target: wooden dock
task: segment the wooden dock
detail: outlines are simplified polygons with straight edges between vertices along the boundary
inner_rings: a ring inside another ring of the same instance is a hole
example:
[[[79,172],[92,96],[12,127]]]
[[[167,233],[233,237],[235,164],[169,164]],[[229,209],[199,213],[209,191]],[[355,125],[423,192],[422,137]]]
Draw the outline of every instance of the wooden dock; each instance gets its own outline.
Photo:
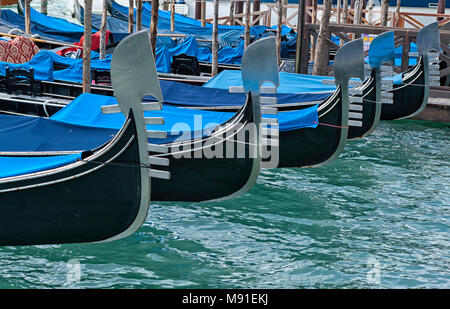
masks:
[[[450,91],[448,91],[448,87],[431,87],[429,100],[427,105],[423,112],[412,119],[440,122],[446,123],[450,123]]]

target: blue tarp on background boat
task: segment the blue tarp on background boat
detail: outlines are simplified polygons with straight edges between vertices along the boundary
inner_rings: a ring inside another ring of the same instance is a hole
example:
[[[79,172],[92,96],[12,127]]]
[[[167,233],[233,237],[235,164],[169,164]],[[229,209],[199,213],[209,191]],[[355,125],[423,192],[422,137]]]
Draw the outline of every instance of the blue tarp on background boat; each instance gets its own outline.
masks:
[[[125,120],[122,114],[105,115],[101,113],[101,106],[117,104],[117,100],[113,97],[103,96],[85,93],[50,118],[50,119],[66,123],[94,127],[119,129]],[[219,112],[192,110],[163,105],[163,111],[145,112],[145,115],[149,117],[156,117],[163,116],[165,120],[165,125],[154,125],[148,126],[148,129],[165,131],[173,137],[180,135],[178,129],[173,132],[173,128],[179,128],[183,132],[191,131],[192,136],[202,136],[201,131],[207,130],[225,122],[236,114],[228,112]],[[287,131],[307,127],[316,127],[318,122],[317,109],[317,105],[303,110],[278,113],[280,131]],[[157,142],[169,142],[166,140],[158,140]]]
[[[63,19],[52,17],[42,14],[30,7],[31,33],[40,35],[44,37],[66,42],[70,43],[77,42],[80,40],[84,33],[84,27],[82,26],[71,23]],[[16,13],[9,9],[1,9],[1,18],[10,24],[22,30],[24,30],[25,21],[23,16]]]
[[[208,36],[212,34],[212,24],[205,24],[204,28],[201,25],[201,21],[196,20],[189,17],[178,14],[175,13],[175,31],[186,34],[197,35],[204,35]],[[111,10],[112,16],[116,17],[124,21],[128,20],[128,7],[123,6],[111,0]],[[158,30],[161,29],[170,30],[171,18],[171,13],[168,11],[158,10]],[[151,4],[144,1],[142,15],[142,22],[143,26],[148,27],[150,26],[151,16]],[[219,33],[221,33],[232,30],[239,30],[243,31],[244,27],[242,26],[237,26],[219,25]],[[251,35],[258,36],[266,30],[266,27],[262,26],[256,26],[251,28]],[[134,9],[134,20],[136,20],[136,9]]]
[[[76,99],[49,119],[38,117],[0,115],[0,151],[75,151],[92,150],[102,145],[111,139],[123,125],[125,117],[121,114],[112,114],[106,115],[101,113],[101,106],[106,105],[117,104],[115,98],[85,93]],[[168,135],[167,139],[150,140],[150,142],[165,143],[176,139],[180,140],[207,135],[205,131],[227,121],[235,115],[232,113],[197,111],[172,107],[164,106],[162,111],[154,112],[145,112],[145,116],[165,116],[165,125],[148,125],[149,129],[166,131]],[[79,159],[79,154],[56,157],[41,160],[37,158],[28,160],[0,159],[0,177],[4,177],[37,171],[68,164]],[[302,110],[289,112],[284,112],[271,116],[279,118],[280,131],[288,131],[308,127],[315,128],[318,122],[317,105]],[[12,168],[11,165],[21,164],[21,168]]]
[[[160,83],[164,100],[164,102],[182,106],[195,106],[199,107],[218,106],[241,106],[244,104],[246,96],[244,94],[234,93],[229,93],[228,89],[209,88],[186,84],[177,82],[160,80]],[[276,95],[279,104],[305,102],[317,101],[322,100],[328,97],[330,93],[309,93],[305,94],[299,93],[277,93]],[[236,72],[240,74],[240,70]]]
[[[315,76],[290,73],[280,72],[280,85],[277,90],[278,93],[303,94],[323,92],[321,93],[328,93],[319,97],[323,99],[336,89],[336,85],[329,85],[321,83],[323,79],[332,79],[332,77]],[[230,86],[242,86],[242,77],[240,71],[224,70],[215,77],[210,80],[201,87],[224,89],[229,89]]]

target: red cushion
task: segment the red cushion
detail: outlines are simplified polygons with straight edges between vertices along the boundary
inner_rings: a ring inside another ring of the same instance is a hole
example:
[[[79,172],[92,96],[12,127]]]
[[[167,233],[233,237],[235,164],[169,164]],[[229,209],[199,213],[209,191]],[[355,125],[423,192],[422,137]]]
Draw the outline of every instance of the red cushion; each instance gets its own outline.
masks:
[[[33,56],[39,52],[39,48],[37,47],[35,43],[28,38],[24,37],[19,37],[9,41],[0,41],[0,61],[17,64],[20,63],[24,63],[30,61],[33,57]]]

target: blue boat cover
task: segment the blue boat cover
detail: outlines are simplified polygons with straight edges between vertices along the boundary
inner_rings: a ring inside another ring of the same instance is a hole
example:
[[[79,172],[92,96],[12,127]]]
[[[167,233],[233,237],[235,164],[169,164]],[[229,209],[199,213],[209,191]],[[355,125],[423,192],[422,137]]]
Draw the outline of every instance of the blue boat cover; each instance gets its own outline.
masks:
[[[332,77],[315,76],[291,73],[280,72],[280,85],[277,90],[278,93],[287,93],[306,94],[304,93],[315,94],[322,93],[322,96],[317,96],[320,98],[325,98],[336,89],[335,85],[327,85],[322,83],[322,79],[332,79]],[[242,81],[241,72],[236,70],[224,70],[216,76],[203,85],[202,87],[224,89],[228,90],[230,86],[242,86]]]
[[[204,28],[201,25],[201,21],[196,20],[186,16],[175,13],[175,31],[186,34],[199,35],[212,35],[212,24],[205,24]],[[169,30],[171,22],[171,13],[168,11],[158,10],[158,30],[161,29]],[[126,21],[128,18],[128,7],[123,6],[114,1],[111,1],[113,16]],[[151,16],[151,4],[144,1],[142,15],[142,22],[143,26],[148,27],[150,26]],[[232,30],[243,30],[244,26],[237,26],[219,25],[218,29],[220,33]],[[263,26],[252,27],[251,31],[251,35],[258,36],[267,28]],[[136,9],[134,9],[134,15],[136,21]]]
[[[49,16],[42,14],[30,7],[31,32],[34,34],[38,34],[44,37],[71,43],[75,42],[79,42],[84,33],[84,27],[76,24],[71,23],[63,19]],[[25,21],[23,16],[16,13],[9,9],[1,9],[1,18],[7,22],[22,30],[24,30]]]
[[[0,178],[10,177],[28,174],[51,169],[67,165],[75,162],[81,158],[81,154],[73,154],[69,155],[46,157],[0,157]]]
[[[196,136],[203,136],[202,132],[205,132],[214,127],[227,121],[234,116],[234,113],[226,112],[200,111],[163,105],[162,111],[144,112],[145,116],[150,117],[164,117],[165,124],[148,126],[148,130],[160,130],[168,132],[168,140],[156,140],[151,142],[170,142],[183,135],[188,138]],[[84,93],[63,109],[52,116],[51,119],[57,121],[75,125],[115,129],[119,129],[125,120],[123,114],[109,114],[105,115],[101,113],[101,106],[117,104],[116,98],[112,97]],[[308,127],[316,127],[318,122],[317,105],[302,110],[278,113],[280,131],[286,131]]]
[[[394,32],[391,31],[383,36],[378,36],[371,44],[369,49],[368,54],[369,63],[372,68],[377,68],[381,67],[384,63],[383,64],[384,59],[388,58],[392,61],[395,56],[395,49]]]
[[[46,170],[72,163],[80,159],[82,150],[93,150],[110,140],[123,125],[124,119],[122,114],[103,115],[100,111],[100,106],[118,103],[114,98],[90,94],[83,94],[66,107],[49,119],[37,117],[0,115],[0,151],[80,151],[80,153],[69,155],[49,157],[22,158],[16,157],[0,157],[0,178],[8,177]],[[146,116],[164,116],[166,124],[162,125],[152,125],[151,129],[165,130],[168,134],[168,138],[163,140],[154,140],[149,142],[165,143],[175,140],[189,139],[207,135],[208,129],[224,122],[233,117],[233,113],[195,111],[165,106],[162,111],[154,112],[145,112]],[[318,123],[317,105],[300,111],[286,112],[271,116],[279,119],[280,131],[288,131],[306,127],[316,127]]]
[[[165,104],[166,103],[183,106],[194,106],[198,107],[219,106],[242,106],[245,102],[246,97],[245,94],[237,93],[230,93],[227,88],[223,89],[203,87],[176,82],[160,80],[161,88]],[[331,94],[327,93],[276,93],[278,104],[318,101],[326,98]],[[270,97],[274,95],[266,95]],[[152,99],[146,98],[148,100]]]
[[[403,50],[403,46],[401,45],[395,48],[395,54],[396,56],[395,61],[395,65],[397,66],[401,66],[402,54]],[[410,56],[409,59],[409,66],[413,66],[417,64],[418,57]],[[410,53],[416,53],[418,52],[416,43],[412,42],[410,44]]]
[[[94,129],[84,126],[75,125],[68,123],[64,123],[49,119],[37,117],[0,115],[0,151],[74,151],[91,150],[96,148],[112,138],[116,133],[118,129],[99,128]]]
[[[0,61],[0,75],[5,77],[6,73],[6,68],[8,67],[11,69],[19,69],[30,70],[32,67],[34,70],[34,76],[36,80],[53,81],[53,61],[51,56],[49,54],[52,52],[42,52],[42,51],[37,54],[28,62],[21,64],[14,64],[6,62]]]

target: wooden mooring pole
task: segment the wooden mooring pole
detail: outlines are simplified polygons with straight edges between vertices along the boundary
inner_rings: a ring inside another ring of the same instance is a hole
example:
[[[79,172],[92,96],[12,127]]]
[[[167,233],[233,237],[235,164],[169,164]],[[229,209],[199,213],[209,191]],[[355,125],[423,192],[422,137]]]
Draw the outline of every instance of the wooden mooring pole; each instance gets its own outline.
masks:
[[[297,23],[297,33],[296,52],[295,73],[307,74],[308,64],[308,60],[306,55],[309,42],[308,41],[306,35],[306,27],[305,29],[306,21],[306,0],[299,0],[298,16]]]
[[[446,0],[439,0],[437,11],[437,14],[445,14],[446,2]],[[443,19],[443,17],[437,17],[437,21],[439,21]]]
[[[278,60],[278,64],[282,63],[281,62],[281,37],[282,27],[282,23],[283,13],[282,15],[283,7],[282,0],[277,0],[277,8],[278,6],[277,13],[278,17],[277,19],[277,23],[276,42],[277,54]]]
[[[150,39],[153,51],[154,56],[156,56],[156,51],[157,31],[158,20],[159,4],[159,0],[152,0],[151,7],[151,14],[150,35]]]
[[[260,0],[253,0],[253,12],[257,12],[260,11]],[[253,22],[255,22],[255,20],[259,17],[255,15],[254,17],[253,15]],[[255,24],[255,25],[259,25],[260,24],[259,19]]]
[[[107,14],[108,0],[103,0],[102,13],[101,25],[100,30],[100,51],[99,55],[100,59],[104,59],[106,54],[106,30],[107,18]]]
[[[341,0],[337,0],[336,8],[337,10],[337,15],[336,19],[337,23],[341,23]]]
[[[369,0],[368,5],[368,23],[369,25],[373,25],[373,14],[374,4],[374,0]]]
[[[41,0],[41,13],[47,15],[48,13],[48,0]]]
[[[395,17],[393,20],[393,27],[399,27],[400,25],[400,12],[401,4],[401,0],[397,0],[396,6]]]
[[[212,44],[212,76],[214,76],[218,74],[218,24],[219,4],[219,0],[213,0],[213,23]]]
[[[30,14],[30,0],[25,0],[24,2],[25,6],[24,10],[25,26],[25,34],[31,34]]]
[[[134,0],[129,0],[128,20],[128,31],[129,33],[133,33],[134,25]]]
[[[362,19],[362,15],[363,5],[362,0],[355,0],[354,7],[355,7],[354,12],[354,24],[358,25],[361,24]],[[356,39],[360,37],[360,35],[359,34],[355,34],[354,37]]]
[[[201,26],[203,27],[205,26],[206,10],[206,5],[205,0],[202,0],[201,3]]]
[[[235,0],[231,0],[230,4],[229,15],[229,25],[235,25],[234,18],[235,2]]]
[[[244,47],[247,48],[250,43],[250,16],[251,4],[251,0],[246,0],[245,13],[245,18],[244,37]]]
[[[362,0],[355,0],[355,6],[354,11],[355,9],[354,18],[354,24],[361,24],[362,16],[362,11],[363,7]]]
[[[318,5],[317,0],[312,0],[312,10],[311,23],[315,24],[317,21],[317,15]],[[311,51],[310,60],[313,61],[314,61],[316,49],[316,39],[315,37],[311,37]]]
[[[136,31],[138,31],[142,30],[142,18],[143,4],[143,0],[136,0]]]
[[[171,0],[171,5],[170,9],[171,13],[171,21],[170,28],[173,33],[175,30],[175,0]]]
[[[344,1],[343,4],[343,23],[347,24],[348,22],[349,13],[348,8],[348,0],[342,0]],[[388,1],[390,0],[386,0]]]
[[[196,20],[200,20],[201,18],[202,2],[201,0],[196,0],[195,3],[195,18]]]
[[[317,42],[316,50],[314,60],[313,75],[325,75],[325,69],[327,68],[329,60],[329,45],[328,41],[329,31],[330,16],[332,3],[332,0],[324,0],[324,8],[321,20]]]
[[[91,92],[91,85],[92,81],[91,74],[91,57],[92,23],[92,19],[91,21],[92,13],[92,0],[84,0],[84,29],[83,52],[83,93]]]
[[[389,10],[389,0],[381,0],[381,26],[387,26],[388,14]]]
[[[238,0],[236,1],[235,10],[235,14],[242,14],[243,12],[244,3],[243,1],[245,0]],[[238,18],[241,22],[243,21],[242,17],[238,17],[237,20]]]

